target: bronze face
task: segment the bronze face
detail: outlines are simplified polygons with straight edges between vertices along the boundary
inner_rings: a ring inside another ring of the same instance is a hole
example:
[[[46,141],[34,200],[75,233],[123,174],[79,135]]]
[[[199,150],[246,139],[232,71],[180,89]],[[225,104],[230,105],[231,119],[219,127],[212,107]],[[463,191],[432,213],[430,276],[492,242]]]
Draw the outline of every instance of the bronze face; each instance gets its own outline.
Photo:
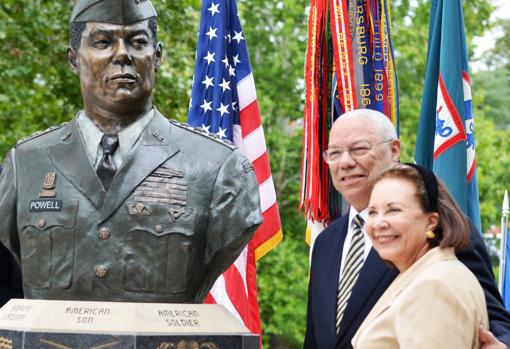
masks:
[[[82,95],[84,100],[85,109],[90,117],[101,124],[104,122],[100,119],[130,119],[143,114],[152,107],[152,91],[155,79],[155,72],[161,56],[161,46],[153,44],[152,33],[148,26],[148,19],[129,25],[121,25],[108,23],[88,22],[82,35],[80,48],[75,53],[70,48],[69,57],[72,68],[80,77]]]

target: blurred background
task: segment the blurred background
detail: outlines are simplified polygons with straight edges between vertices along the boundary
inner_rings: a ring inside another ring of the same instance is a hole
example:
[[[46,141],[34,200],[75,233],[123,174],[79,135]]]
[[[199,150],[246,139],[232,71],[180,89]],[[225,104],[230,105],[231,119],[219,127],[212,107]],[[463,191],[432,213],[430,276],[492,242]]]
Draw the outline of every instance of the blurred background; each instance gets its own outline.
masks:
[[[259,293],[265,348],[301,348],[305,328],[309,249],[305,242],[306,223],[298,208],[299,198],[304,88],[304,64],[307,36],[307,14],[310,0],[238,0],[239,10],[250,55],[278,199],[284,235],[284,241],[258,263]],[[68,121],[82,106],[78,78],[69,71],[66,60],[66,49],[69,41],[68,24],[73,2],[68,0],[2,0],[0,6],[0,159],[15,144],[16,140],[53,125]],[[510,32],[510,4],[505,0],[464,0],[464,15],[470,56],[477,148],[477,161],[482,223],[485,238],[496,266],[498,262],[500,212],[504,191],[510,184]],[[166,117],[185,121],[190,96],[201,4],[199,0],[152,0],[159,16],[159,36],[164,46],[163,68],[158,72],[155,93],[155,104]],[[392,0],[393,43],[400,90],[400,127],[404,161],[413,161],[413,156],[425,69],[430,5],[427,0]]]

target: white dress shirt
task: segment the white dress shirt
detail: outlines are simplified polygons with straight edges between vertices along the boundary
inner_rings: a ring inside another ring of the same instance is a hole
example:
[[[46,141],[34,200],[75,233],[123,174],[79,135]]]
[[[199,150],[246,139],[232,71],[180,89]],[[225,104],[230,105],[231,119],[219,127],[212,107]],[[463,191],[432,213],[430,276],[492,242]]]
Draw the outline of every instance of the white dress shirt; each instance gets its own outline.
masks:
[[[359,213],[355,208],[351,206],[350,208],[348,222],[348,228],[346,238],[345,238],[342,252],[340,269],[339,278],[340,281],[345,263],[345,260],[347,256],[352,239],[354,232],[354,225],[353,220],[356,215],[360,214],[361,218],[366,222],[368,215],[368,208],[366,208]],[[372,247],[371,239],[368,236],[364,226],[363,226],[362,230],[364,238],[364,259],[365,261]]]

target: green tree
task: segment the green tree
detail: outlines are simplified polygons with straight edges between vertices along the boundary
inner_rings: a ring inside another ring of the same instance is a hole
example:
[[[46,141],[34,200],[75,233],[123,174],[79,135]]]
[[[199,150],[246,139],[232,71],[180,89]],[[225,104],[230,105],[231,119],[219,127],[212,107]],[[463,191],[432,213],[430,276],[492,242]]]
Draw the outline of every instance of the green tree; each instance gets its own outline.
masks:
[[[505,67],[510,70],[510,19],[501,19],[496,23],[499,27],[502,33],[502,35],[497,38],[495,42],[494,48],[488,52],[484,59],[489,67],[493,68],[494,67],[498,68]]]
[[[476,88],[475,92],[483,97],[480,101],[483,104],[475,105],[477,113],[480,112],[485,113],[495,124],[498,128],[503,129],[510,130],[510,114],[508,111],[508,105],[510,105],[510,64],[508,67],[504,66],[489,70],[480,71],[475,74],[473,81],[473,87]]]

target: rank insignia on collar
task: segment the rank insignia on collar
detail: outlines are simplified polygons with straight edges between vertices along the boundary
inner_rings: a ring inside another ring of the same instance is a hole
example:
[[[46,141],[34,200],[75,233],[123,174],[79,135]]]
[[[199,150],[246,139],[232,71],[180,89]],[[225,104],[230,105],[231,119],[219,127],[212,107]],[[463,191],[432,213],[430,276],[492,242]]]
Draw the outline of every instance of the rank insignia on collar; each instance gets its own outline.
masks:
[[[154,132],[153,135],[159,142],[163,142],[164,140],[164,139],[158,132]]]
[[[56,177],[56,173],[54,172],[50,172],[46,174],[43,184],[43,190],[40,192],[39,197],[44,198],[50,197],[54,197],[56,196],[56,192],[51,189],[55,188]]]

